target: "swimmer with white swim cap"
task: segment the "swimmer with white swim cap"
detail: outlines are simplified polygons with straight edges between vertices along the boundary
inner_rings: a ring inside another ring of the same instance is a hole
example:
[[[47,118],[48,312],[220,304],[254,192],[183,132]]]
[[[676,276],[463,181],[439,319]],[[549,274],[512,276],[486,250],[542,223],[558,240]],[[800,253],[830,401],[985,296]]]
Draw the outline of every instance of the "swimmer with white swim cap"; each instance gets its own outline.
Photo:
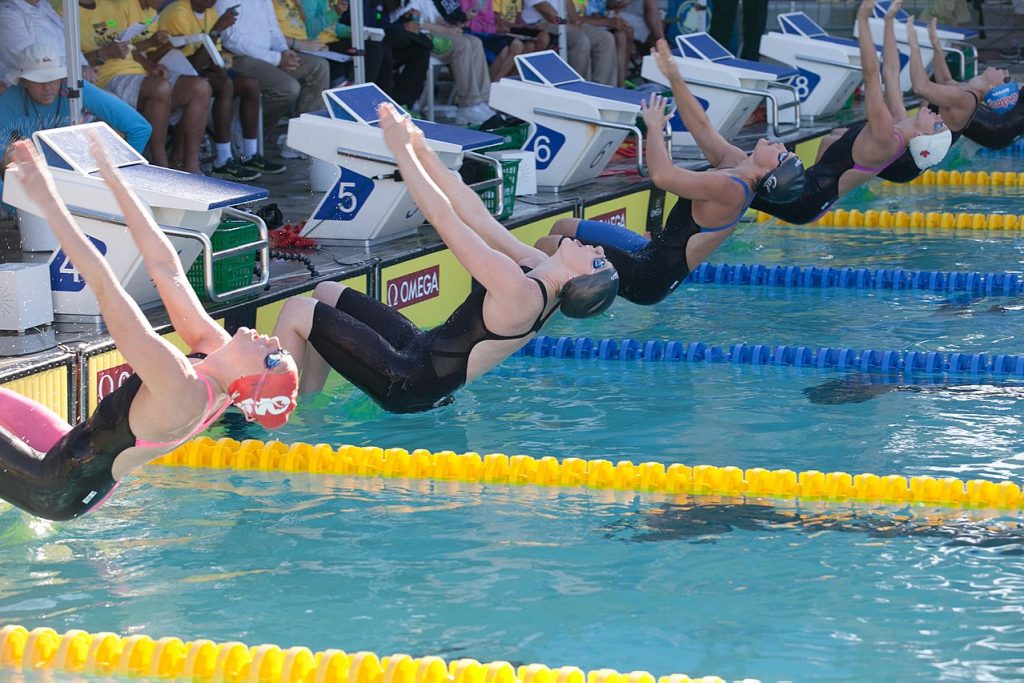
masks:
[[[912,16],[907,19],[907,34],[910,47],[910,74],[914,92],[923,99],[930,110],[939,114],[948,128],[948,146],[947,135],[915,138],[911,141],[908,151],[878,175],[884,179],[899,183],[911,182],[933,163],[926,163],[938,157],[942,149],[955,144],[978,114],[983,110],[992,106],[1010,106],[1010,99],[1016,104],[1017,88],[1006,70],[990,67],[967,82],[956,83],[942,77],[949,74],[937,32],[936,19],[932,20],[929,27],[929,37],[938,56],[935,61],[936,81],[930,79],[925,69]],[[897,119],[907,116],[899,87],[899,57],[893,24],[893,16],[899,8],[900,2],[896,0],[886,14],[883,61],[883,80],[886,86],[886,99],[890,110]]]
[[[298,296],[286,302],[275,330],[285,348],[291,349],[302,369],[302,392],[320,391],[331,367],[389,412],[419,412],[451,403],[453,391],[490,370],[528,343],[559,308],[569,317],[589,317],[605,311],[614,301],[619,282],[614,268],[600,249],[567,239],[552,257],[519,241],[489,213],[478,195],[449,170],[424,142],[422,131],[387,104],[380,106],[380,127],[412,197],[448,247],[477,283],[444,324],[425,332],[390,306],[336,282],[320,283],[312,298]]]
[[[550,235],[538,241],[537,246],[550,254],[564,239],[573,238],[602,248],[617,270],[621,280],[619,295],[634,303],[648,306],[664,299],[731,234],[755,195],[769,202],[787,202],[801,193],[804,181],[803,163],[780,142],[760,139],[750,155],[729,142],[713,128],[703,108],[687,86],[665,41],[660,39],[652,52],[661,71],[668,78],[681,118],[714,168],[697,172],[675,167],[661,134],[668,118],[665,99],[656,95],[643,105],[642,111],[647,130],[647,158],[652,182],[658,187],[679,196],[662,229],[656,231],[648,238],[620,226],[590,220],[560,219],[553,227]]]
[[[914,164],[921,169],[941,162],[951,143],[951,135],[942,117],[923,107],[915,116],[896,119],[890,110],[883,95],[878,58],[870,33],[869,20],[874,7],[874,0],[863,0],[857,14],[861,66],[864,76],[864,90],[867,121],[844,129],[837,129],[823,139],[819,146],[816,163],[805,171],[804,191],[801,196],[785,204],[771,203],[756,197],[750,206],[790,223],[803,224],[815,221],[841,197],[882,172],[909,150]]]
[[[247,417],[271,429],[284,423],[294,406],[298,379],[295,365],[276,341],[243,327],[232,337],[206,314],[189,284],[175,250],[123,179],[96,139],[91,146],[102,176],[115,196],[130,233],[166,307],[174,329],[195,354],[189,358],[157,334],[115,278],[103,256],[77,226],[55,188],[47,165],[29,140],[12,145],[13,167],[9,167],[47,220],[64,251],[97,298],[102,316],[120,352],[136,372],[101,401],[94,414],[74,428],[42,404],[0,387],[0,497],[34,515],[53,520],[67,520],[86,513],[101,504],[130,470],[165,454],[210,425],[231,403],[241,408]]]

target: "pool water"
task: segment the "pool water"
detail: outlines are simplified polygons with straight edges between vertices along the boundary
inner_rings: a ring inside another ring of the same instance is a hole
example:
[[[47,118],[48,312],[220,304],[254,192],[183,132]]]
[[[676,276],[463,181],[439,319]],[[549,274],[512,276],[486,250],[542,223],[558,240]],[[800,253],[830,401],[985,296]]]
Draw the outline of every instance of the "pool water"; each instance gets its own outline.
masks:
[[[12,509],[0,512],[0,621],[68,628],[355,650],[600,668],[798,681],[1014,680],[1024,671],[1024,532],[1020,518],[976,511],[675,497],[614,492],[147,467],[96,513],[69,525],[34,522]],[[659,462],[1021,480],[1024,476],[1020,381],[964,378],[925,382],[806,368],[514,358],[462,391],[453,405],[424,414],[388,416],[353,388],[334,378],[323,395],[303,402],[288,425],[273,436],[281,440]],[[597,321],[553,320],[548,335],[696,341],[725,346],[738,342],[883,349],[1015,353],[1022,299],[952,293],[687,284],[658,306],[643,308],[620,302]],[[715,262],[1021,272],[1024,243],[1016,234],[896,234],[889,231],[800,228],[746,223],[714,256]],[[844,202],[844,209],[889,199],[905,210],[929,210],[956,194],[934,189],[874,185]],[[210,436],[272,438],[230,414]],[[987,197],[967,190],[963,202],[989,202],[985,211],[1019,212],[1019,196]]]

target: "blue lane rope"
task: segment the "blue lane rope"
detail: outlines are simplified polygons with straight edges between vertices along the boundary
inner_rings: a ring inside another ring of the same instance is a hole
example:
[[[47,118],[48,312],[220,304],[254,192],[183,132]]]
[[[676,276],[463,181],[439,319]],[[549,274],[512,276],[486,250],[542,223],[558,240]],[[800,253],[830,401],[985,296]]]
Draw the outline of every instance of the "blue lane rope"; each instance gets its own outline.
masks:
[[[994,157],[1001,156],[1013,156],[1024,153],[1024,137],[1021,137],[1005,148],[997,150],[984,147],[980,147],[977,152],[978,156]]]
[[[695,284],[712,283],[716,284],[755,285],[801,288],[832,288],[977,292],[989,295],[1017,295],[1024,292],[1024,282],[1019,274],[1010,272],[913,271],[898,269],[837,268],[831,267],[824,268],[777,265],[715,264],[703,263],[687,276],[685,282]]]
[[[718,346],[697,342],[650,340],[650,341],[538,336],[514,355],[520,357],[658,362],[693,362],[730,363],[737,365],[786,366],[912,375],[961,374],[973,375],[997,375],[1024,379],[1024,355],[976,353],[909,351],[778,345],[737,343],[730,346]]]

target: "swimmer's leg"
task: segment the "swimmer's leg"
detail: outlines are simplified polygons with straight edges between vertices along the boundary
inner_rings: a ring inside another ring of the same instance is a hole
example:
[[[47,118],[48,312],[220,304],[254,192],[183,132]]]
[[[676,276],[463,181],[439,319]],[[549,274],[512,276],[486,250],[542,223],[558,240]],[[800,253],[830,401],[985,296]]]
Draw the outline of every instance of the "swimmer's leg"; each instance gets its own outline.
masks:
[[[45,452],[40,452],[33,448],[11,431],[4,427],[0,427],[0,498],[35,515],[47,517],[47,502],[51,497],[55,481],[59,474],[45,458]]]
[[[70,425],[62,418],[45,406],[13,391],[0,387],[0,428],[4,428],[13,436],[35,450],[45,453],[62,437],[71,429]]]

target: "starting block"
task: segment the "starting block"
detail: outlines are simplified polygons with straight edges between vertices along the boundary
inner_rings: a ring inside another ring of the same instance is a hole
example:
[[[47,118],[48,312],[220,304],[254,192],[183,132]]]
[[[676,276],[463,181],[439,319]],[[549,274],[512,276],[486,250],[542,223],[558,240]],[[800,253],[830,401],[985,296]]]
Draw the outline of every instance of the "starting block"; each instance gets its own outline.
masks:
[[[631,133],[637,138],[637,164],[641,174],[646,173],[643,161],[643,134],[636,125],[644,93],[587,82],[552,50],[515,57],[519,78],[508,77],[492,85],[489,104],[493,108],[526,121],[531,125],[528,140],[523,148],[535,153],[538,189],[558,192],[591,181],[603,171],[623,140]]]
[[[804,118],[815,119],[828,117],[840,110],[863,80],[860,62],[860,53],[857,41],[830,36],[826,31],[802,11],[777,15],[781,32],[768,32],[761,39],[760,54],[781,64],[792,65],[800,73],[790,80],[801,100],[801,114]]]
[[[185,271],[199,258],[203,258],[207,294],[216,302],[263,289],[269,276],[269,256],[266,226],[259,218],[231,207],[267,198],[268,191],[223,180],[152,166],[105,123],[98,122],[35,132],[32,138],[48,164],[58,191],[80,228],[105,257],[124,290],[143,308],[161,302],[114,197],[101,176],[90,151],[90,131],[96,131],[127,182],[149,210],[178,253]],[[51,234],[41,237],[47,244],[49,271],[55,322],[97,325],[102,323],[98,303],[87,285]],[[231,291],[218,293],[213,289],[213,263],[228,257],[257,252],[264,266],[261,281]],[[259,240],[214,253],[210,237],[226,215],[254,222],[260,229]],[[29,216],[28,228],[22,223],[23,241],[27,241],[26,230],[33,231],[32,240],[40,242],[39,231],[48,230],[44,220],[30,220],[42,213],[25,191],[16,175],[9,175],[4,185],[4,200]]]
[[[329,244],[355,244],[364,246],[393,239],[415,231],[425,220],[397,172],[397,163],[384,141],[377,110],[380,103],[389,103],[401,112],[401,107],[374,84],[368,83],[323,91],[326,111],[305,113],[289,121],[288,145],[328,164],[334,173],[330,187],[314,210],[301,234]],[[502,142],[502,138],[493,134],[420,120],[416,120],[429,146],[449,169],[457,170],[467,156],[495,166],[495,178],[471,185],[475,189],[499,187],[496,214],[501,212],[501,161],[471,151],[494,146]]]
[[[732,139],[737,135],[756,107],[765,102],[768,107],[768,119],[776,136],[781,136],[799,129],[801,104],[797,88],[790,82],[801,74],[796,68],[778,66],[735,58],[730,52],[707,33],[696,33],[677,36],[676,62],[690,89],[704,108],[712,125],[725,139]],[[672,119],[673,147],[693,147],[696,142],[677,116]],[[642,76],[647,79],[668,86],[668,80],[661,72],[652,56],[648,55],[643,59]],[[791,109],[790,122],[783,126],[781,112]]]

